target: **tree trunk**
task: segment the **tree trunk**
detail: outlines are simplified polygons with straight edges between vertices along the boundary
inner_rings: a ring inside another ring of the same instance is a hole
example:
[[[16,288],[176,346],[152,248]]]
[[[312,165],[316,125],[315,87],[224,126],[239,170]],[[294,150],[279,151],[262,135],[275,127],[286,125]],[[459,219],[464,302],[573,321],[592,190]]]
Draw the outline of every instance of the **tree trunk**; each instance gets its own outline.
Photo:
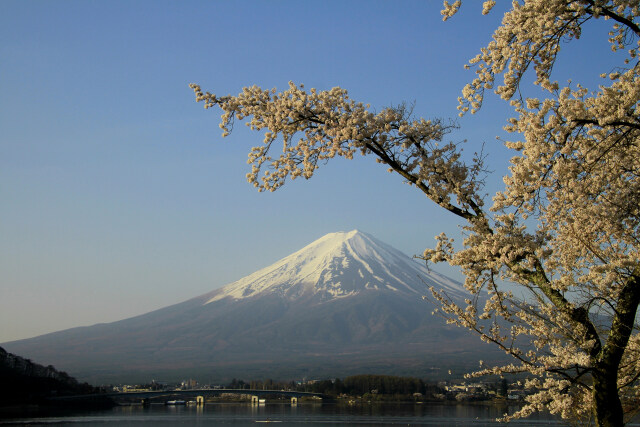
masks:
[[[605,368],[594,372],[593,378],[593,387],[594,411],[596,426],[601,427],[621,427],[624,425],[623,418],[623,411],[617,388],[617,372],[609,372]]]
[[[627,347],[630,335],[634,328],[634,322],[640,301],[640,277],[638,273],[639,267],[629,278],[621,290],[611,328],[605,345],[598,357],[593,374],[593,391],[596,426],[623,426],[623,410],[617,387],[618,372],[624,351]]]

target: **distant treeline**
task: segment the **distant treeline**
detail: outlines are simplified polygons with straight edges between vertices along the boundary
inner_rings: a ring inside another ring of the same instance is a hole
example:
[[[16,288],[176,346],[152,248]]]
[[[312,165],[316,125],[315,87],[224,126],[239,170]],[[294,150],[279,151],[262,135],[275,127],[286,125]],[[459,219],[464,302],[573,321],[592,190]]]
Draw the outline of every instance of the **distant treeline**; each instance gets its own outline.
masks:
[[[383,375],[359,375],[347,377],[342,381],[338,379],[334,381],[320,381],[312,384],[313,391],[329,394],[347,394],[352,395],[356,394],[360,395],[368,393],[388,395],[400,394],[404,395],[418,393],[424,394],[427,390],[427,384],[421,379],[409,377],[402,377]],[[430,386],[435,388],[435,385]]]
[[[313,392],[333,396],[338,396],[342,394],[360,396],[367,394],[376,395],[411,395],[418,393],[425,395],[441,391],[435,383],[425,383],[422,379],[410,377],[402,377],[386,375],[357,375],[340,379],[313,381],[309,381],[301,383],[291,382],[279,382],[270,380],[246,382],[234,379],[225,387],[233,389],[246,389],[289,390]]]
[[[0,346],[0,405],[41,403],[46,397],[87,394],[97,393],[98,389],[86,383],[80,383],[66,373],[57,370],[51,365],[45,366],[34,363],[28,359],[7,352]]]

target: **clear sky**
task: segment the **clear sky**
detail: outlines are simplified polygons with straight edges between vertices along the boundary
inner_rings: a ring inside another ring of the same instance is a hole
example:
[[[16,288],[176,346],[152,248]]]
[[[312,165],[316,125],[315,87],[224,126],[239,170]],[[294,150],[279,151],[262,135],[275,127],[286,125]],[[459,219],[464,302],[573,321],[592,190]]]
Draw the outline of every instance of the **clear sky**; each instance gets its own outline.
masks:
[[[508,2],[501,2],[492,14],[482,17],[480,1],[467,1],[455,19],[441,22],[441,1],[254,1],[70,0],[58,1],[2,0],[0,8],[0,343],[72,327],[113,321],[143,313],[205,293],[270,264],[327,233],[359,228],[411,255],[422,252],[442,230],[456,235],[458,222],[369,158],[332,161],[308,181],[296,180],[274,193],[262,194],[246,183],[246,153],[263,138],[239,125],[231,136],[222,140],[217,111],[203,109],[187,85],[193,82],[217,94],[237,94],[247,84],[285,89],[289,80],[322,90],[341,85],[353,98],[378,108],[414,101],[416,116],[456,118],[456,98],[473,73],[462,67],[488,40]],[[460,119],[461,130],[450,137],[457,142],[467,138],[470,154],[485,142],[493,175],[488,180],[487,193],[499,189],[510,156],[496,139],[509,112],[507,104],[492,97],[479,114]],[[603,36],[592,40],[586,36],[559,65],[561,74],[578,74],[606,48]],[[460,279],[456,272],[444,266],[434,268]]]

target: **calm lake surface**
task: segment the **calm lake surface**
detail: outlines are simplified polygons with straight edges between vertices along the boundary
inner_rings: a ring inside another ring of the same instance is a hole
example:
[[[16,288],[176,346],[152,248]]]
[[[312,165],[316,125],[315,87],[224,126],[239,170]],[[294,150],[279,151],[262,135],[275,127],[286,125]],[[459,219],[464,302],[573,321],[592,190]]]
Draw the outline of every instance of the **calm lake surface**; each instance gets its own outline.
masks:
[[[109,410],[75,414],[21,418],[0,419],[0,425],[61,426],[72,426],[76,427],[100,425],[124,426],[161,425],[207,426],[220,425],[249,426],[269,425],[306,426],[318,425],[345,426],[355,425],[359,426],[416,425],[445,426],[492,426],[503,425],[492,420],[511,408],[487,405],[439,404],[372,404],[368,405],[314,404],[303,403],[296,406],[288,404],[276,404],[256,405],[235,403],[215,403],[201,407],[152,405],[148,407],[136,406],[120,406]],[[530,419],[513,422],[508,425],[529,426],[563,425],[551,416],[540,415]]]

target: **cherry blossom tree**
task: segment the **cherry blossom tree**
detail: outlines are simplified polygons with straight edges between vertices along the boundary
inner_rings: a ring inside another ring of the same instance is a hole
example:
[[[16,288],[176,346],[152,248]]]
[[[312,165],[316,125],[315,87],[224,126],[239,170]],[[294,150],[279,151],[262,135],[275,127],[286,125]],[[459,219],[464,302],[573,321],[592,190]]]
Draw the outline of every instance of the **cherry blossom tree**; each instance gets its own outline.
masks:
[[[437,311],[450,322],[469,329],[513,356],[513,363],[503,366],[484,366],[469,376],[526,374],[525,386],[531,390],[524,407],[504,420],[522,417],[544,409],[570,420],[619,427],[640,407],[640,337],[636,311],[640,302],[640,154],[639,79],[639,0],[515,0],[490,42],[467,66],[475,71],[475,78],[463,89],[459,107],[461,115],[481,109],[486,92],[493,91],[513,106],[514,114],[505,127],[515,138],[504,143],[514,153],[503,191],[495,194],[490,207],[481,190],[486,171],[482,154],[465,160],[458,145],[445,140],[457,128],[454,122],[414,118],[404,105],[372,113],[369,106],[352,100],[343,88],[320,91],[291,83],[284,92],[247,86],[238,96],[216,96],[192,84],[197,100],[207,108],[221,107],[223,136],[230,134],[235,120],[245,119],[252,130],[264,131],[263,144],[250,150],[248,181],[260,190],[274,191],[290,179],[311,178],[318,166],[334,157],[372,156],[440,206],[465,221],[462,249],[457,249],[450,237],[441,234],[434,249],[427,249],[420,257],[428,262],[447,262],[462,269],[469,298],[459,303],[437,289],[431,290],[441,306]],[[609,44],[622,60],[615,71],[603,70],[602,82],[595,91],[571,82],[563,86],[551,78],[561,44],[579,38],[588,21],[603,20],[610,25]],[[532,74],[543,99],[526,98],[521,94],[525,75]],[[444,20],[454,16],[461,2],[444,2]],[[484,1],[482,13],[489,13],[495,1]]]

